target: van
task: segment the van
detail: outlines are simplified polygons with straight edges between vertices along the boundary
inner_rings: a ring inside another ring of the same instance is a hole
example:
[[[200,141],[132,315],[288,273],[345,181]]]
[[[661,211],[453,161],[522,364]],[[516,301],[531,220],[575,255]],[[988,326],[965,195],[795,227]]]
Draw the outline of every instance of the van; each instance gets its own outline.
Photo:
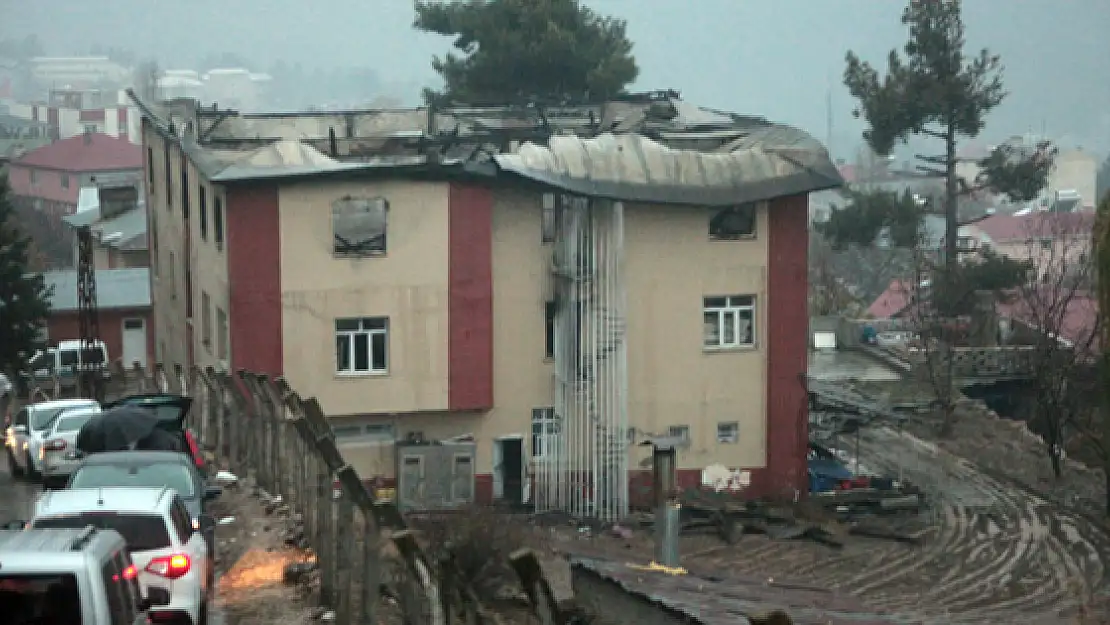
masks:
[[[82,350],[82,340],[66,340],[58,343],[58,345],[36,353],[29,362],[30,377],[37,381],[49,380],[56,375],[62,379],[76,378],[79,372],[85,370],[97,371],[106,379],[109,374],[109,357],[105,343],[99,340],[92,342],[92,348]]]
[[[90,526],[80,529],[48,529],[0,530],[0,612],[4,623],[59,623],[93,625],[136,625],[149,623],[150,602],[142,594],[138,578],[139,572],[130,557],[124,538],[117,531],[100,529]]]

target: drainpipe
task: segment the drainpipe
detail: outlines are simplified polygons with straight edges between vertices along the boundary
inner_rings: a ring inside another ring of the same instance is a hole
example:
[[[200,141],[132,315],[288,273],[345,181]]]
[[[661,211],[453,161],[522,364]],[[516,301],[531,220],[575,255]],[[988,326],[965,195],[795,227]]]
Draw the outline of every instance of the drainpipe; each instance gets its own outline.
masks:
[[[681,504],[678,499],[675,481],[675,447],[671,445],[653,445],[653,492],[656,512],[654,529],[655,539],[655,562],[665,567],[679,567],[679,557],[678,542],[681,525]]]

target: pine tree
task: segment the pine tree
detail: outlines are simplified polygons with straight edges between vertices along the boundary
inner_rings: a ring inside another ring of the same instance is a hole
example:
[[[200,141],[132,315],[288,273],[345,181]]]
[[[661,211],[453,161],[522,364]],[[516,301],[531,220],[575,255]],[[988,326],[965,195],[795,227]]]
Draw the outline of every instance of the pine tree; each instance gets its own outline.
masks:
[[[522,102],[558,103],[564,101],[603,100],[621,92],[639,75],[624,21],[598,15],[577,0],[467,0],[462,2],[416,1],[414,27],[421,31],[454,37],[453,47],[462,54],[433,59],[433,67],[445,82],[444,92],[425,91],[427,100],[482,105]]]
[[[19,231],[14,209],[10,200],[7,177],[0,174],[0,371],[11,371],[22,367],[35,350],[41,348],[40,333],[48,318],[50,293],[41,274],[30,273],[29,268],[31,240]]]

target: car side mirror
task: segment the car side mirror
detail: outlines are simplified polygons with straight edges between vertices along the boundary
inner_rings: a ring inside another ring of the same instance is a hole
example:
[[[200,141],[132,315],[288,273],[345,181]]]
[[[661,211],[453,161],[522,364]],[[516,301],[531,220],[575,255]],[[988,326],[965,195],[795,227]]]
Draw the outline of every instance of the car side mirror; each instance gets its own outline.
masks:
[[[204,493],[204,501],[210,501],[218,498],[222,495],[223,489],[219,486],[206,486]]]

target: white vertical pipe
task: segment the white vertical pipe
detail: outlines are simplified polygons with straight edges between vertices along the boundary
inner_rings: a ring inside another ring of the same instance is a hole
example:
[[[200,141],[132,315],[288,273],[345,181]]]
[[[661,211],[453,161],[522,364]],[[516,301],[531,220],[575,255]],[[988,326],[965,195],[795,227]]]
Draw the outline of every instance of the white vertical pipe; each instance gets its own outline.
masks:
[[[627,308],[624,256],[624,210],[623,203],[617,202],[614,206],[614,234],[615,244],[614,275],[616,279],[616,318],[620,320],[618,329],[621,334],[617,352],[614,356],[617,364],[617,417],[623,437],[619,466],[620,476],[620,501],[619,514],[623,517],[628,515],[629,499],[627,433],[629,425],[628,413],[627,328],[626,306]]]

